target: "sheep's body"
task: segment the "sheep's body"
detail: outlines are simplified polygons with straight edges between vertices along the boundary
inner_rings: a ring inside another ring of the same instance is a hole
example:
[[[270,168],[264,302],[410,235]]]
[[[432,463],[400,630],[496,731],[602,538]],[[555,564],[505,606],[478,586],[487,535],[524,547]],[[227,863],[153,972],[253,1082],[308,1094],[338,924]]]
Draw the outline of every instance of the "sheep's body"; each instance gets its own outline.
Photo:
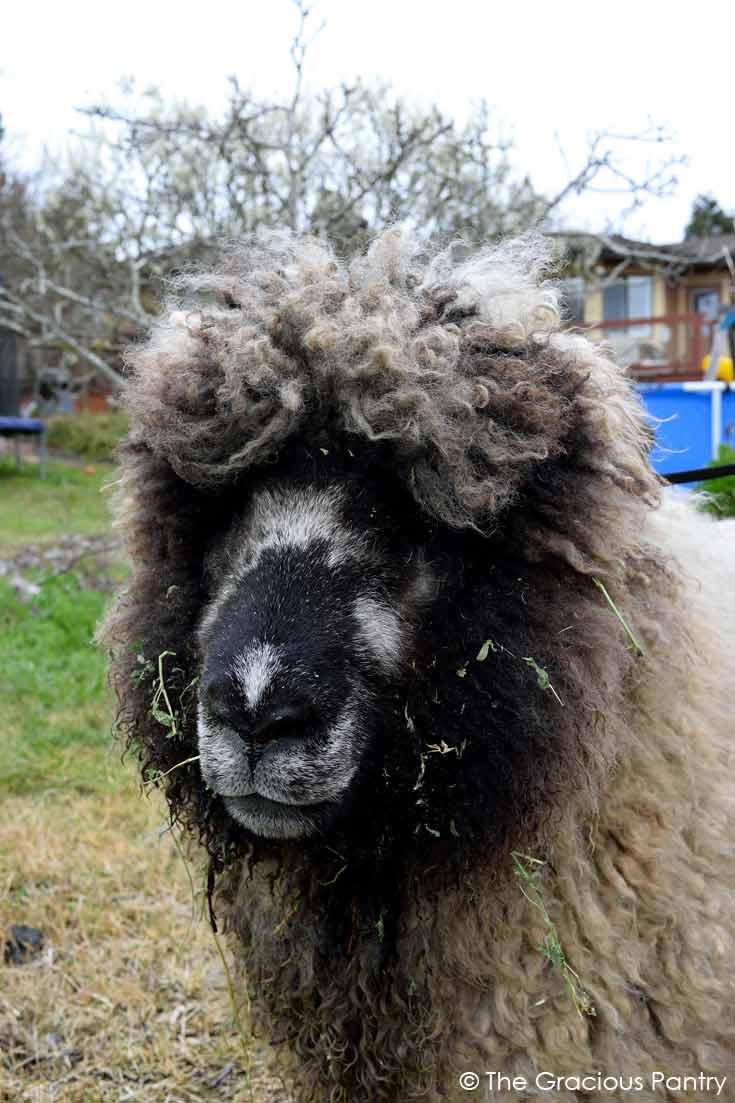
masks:
[[[258,1027],[282,1047],[301,1100],[370,1103],[467,1098],[458,1076],[475,1071],[493,1099],[583,1100],[596,1093],[582,1077],[618,1077],[606,1098],[696,1099],[702,1092],[654,1086],[651,1075],[728,1077],[735,1084],[735,855],[732,844],[731,640],[735,614],[730,533],[669,492],[662,503],[645,455],[647,432],[632,393],[610,362],[583,340],[558,334],[552,298],[517,249],[454,269],[443,255],[427,271],[390,236],[348,272],[313,245],[275,259],[258,254],[197,286],[221,291],[237,309],[173,315],[137,355],[130,402],[135,424],[124,462],[124,515],[136,564],[132,585],[111,615],[105,634],[120,647],[114,670],[125,728],[147,766],[167,770],[194,753],[195,722],[187,695],[199,674],[199,744],[209,793],[191,765],[166,775],[173,812],[202,837],[222,878],[214,903],[236,938]],[[308,670],[321,670],[324,720],[314,739],[259,737],[259,699]],[[124,645],[140,643],[147,658],[175,650],[182,721],[179,739],[168,739],[149,711],[151,689]],[[537,882],[567,958],[576,1001],[586,994],[596,1014],[580,1014],[563,976],[539,951],[547,928],[514,872],[513,850],[545,863]],[[222,671],[236,650],[235,638],[251,642],[233,666],[245,728],[254,716],[249,759],[221,716]],[[594,580],[602,580],[643,647],[640,659]],[[315,820],[296,792],[301,784],[328,809]],[[511,1091],[486,1080],[486,1071],[522,1078]],[[344,653],[346,682],[329,658],[334,637]],[[540,1073],[571,1078],[552,1089]]]

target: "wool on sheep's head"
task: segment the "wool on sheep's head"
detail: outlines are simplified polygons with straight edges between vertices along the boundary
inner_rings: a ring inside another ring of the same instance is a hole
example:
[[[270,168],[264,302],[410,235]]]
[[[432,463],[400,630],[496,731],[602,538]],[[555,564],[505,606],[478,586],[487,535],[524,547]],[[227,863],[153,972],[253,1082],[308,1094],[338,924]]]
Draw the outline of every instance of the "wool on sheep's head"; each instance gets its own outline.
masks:
[[[592,804],[620,749],[623,689],[635,663],[590,580],[602,577],[628,603],[640,603],[661,573],[639,539],[644,514],[658,498],[658,483],[647,462],[651,435],[629,383],[605,354],[582,337],[561,330],[545,245],[532,236],[471,254],[456,247],[434,252],[393,230],[377,239],[366,257],[343,264],[320,241],[283,239],[229,250],[219,269],[180,277],[148,341],[131,351],[127,402],[133,427],[122,451],[121,521],[128,534],[134,573],[102,632],[115,651],[112,676],[121,703],[120,726],[149,771],[164,779],[173,814],[197,833],[220,863],[242,853],[257,840],[329,840],[375,853],[406,843],[451,849],[458,838],[487,847],[529,836],[574,799]],[[167,690],[178,716],[173,734],[150,709],[159,657],[167,653]]]

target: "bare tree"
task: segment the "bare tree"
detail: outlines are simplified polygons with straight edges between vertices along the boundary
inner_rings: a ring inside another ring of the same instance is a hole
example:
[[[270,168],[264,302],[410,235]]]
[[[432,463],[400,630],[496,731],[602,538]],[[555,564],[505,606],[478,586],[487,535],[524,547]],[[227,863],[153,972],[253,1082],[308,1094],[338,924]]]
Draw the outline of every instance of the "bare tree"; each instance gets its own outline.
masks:
[[[299,24],[290,48],[294,74],[293,93],[282,101],[263,100],[230,78],[228,104],[219,119],[187,104],[167,104],[155,88],[138,97],[129,83],[116,104],[94,104],[83,109],[89,128],[54,180],[46,182],[22,231],[0,210],[4,252],[11,255],[14,277],[0,312],[30,334],[59,342],[93,369],[116,381],[120,348],[146,322],[153,307],[152,288],[171,270],[207,256],[219,239],[251,235],[266,227],[326,235],[344,255],[362,249],[371,235],[390,223],[407,222],[430,235],[486,241],[537,223],[552,225],[562,204],[571,196],[596,187],[623,187],[635,202],[642,194],[662,194],[672,187],[671,159],[664,158],[640,180],[627,175],[620,152],[628,137],[601,133],[592,137],[584,164],[570,170],[568,183],[553,197],[540,196],[527,176],[516,176],[510,160],[510,143],[498,132],[489,107],[483,103],[460,125],[437,106],[424,110],[395,96],[388,85],[357,82],[311,96],[304,91],[304,71],[309,41],[309,11],[303,0],[294,0]],[[659,141],[662,135],[647,133],[640,138]]]

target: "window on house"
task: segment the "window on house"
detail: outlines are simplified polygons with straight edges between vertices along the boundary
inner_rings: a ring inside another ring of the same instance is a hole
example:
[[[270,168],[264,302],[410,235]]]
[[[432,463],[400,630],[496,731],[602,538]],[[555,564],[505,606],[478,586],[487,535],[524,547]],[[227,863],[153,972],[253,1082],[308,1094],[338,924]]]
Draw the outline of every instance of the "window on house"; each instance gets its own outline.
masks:
[[[720,305],[720,297],[717,289],[697,289],[690,292],[690,304],[692,311],[701,314],[702,320],[701,333],[706,343],[712,342],[713,323],[717,321]]]
[[[691,302],[693,311],[701,314],[705,322],[713,322],[717,320],[720,303],[719,300],[719,292],[715,289],[707,289],[705,290],[696,290],[691,293]]]
[[[646,318],[652,316],[652,280],[650,276],[629,276],[620,278],[615,283],[603,288],[603,320],[608,321],[624,320],[630,318]],[[625,329],[629,335],[640,336],[649,336],[651,331],[650,325],[636,325]]]

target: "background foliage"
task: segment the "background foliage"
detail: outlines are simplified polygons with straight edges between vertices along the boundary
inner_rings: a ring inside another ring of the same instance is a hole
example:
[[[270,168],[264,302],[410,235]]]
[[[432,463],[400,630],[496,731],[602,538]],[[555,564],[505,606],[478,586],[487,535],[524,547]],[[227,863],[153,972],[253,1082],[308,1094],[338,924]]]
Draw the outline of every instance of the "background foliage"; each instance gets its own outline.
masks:
[[[735,213],[723,210],[719,203],[712,195],[702,194],[695,199],[689,221],[685,229],[685,239],[735,233]]]
[[[702,503],[702,508],[719,519],[730,518],[735,518],[735,476],[724,476],[711,479],[701,484],[698,489],[705,492],[707,496]],[[719,448],[718,456],[709,466],[735,464],[735,448],[722,443]]]
[[[580,163],[568,166],[568,179],[555,195],[542,195],[527,174],[514,168],[511,145],[487,103],[478,103],[460,123],[437,104],[422,106],[399,97],[387,83],[353,82],[312,94],[305,83],[310,15],[302,0],[294,0],[296,28],[290,47],[293,81],[287,95],[263,97],[230,77],[227,104],[218,117],[190,102],[167,102],[155,87],[139,91],[128,80],[114,103],[91,104],[82,111],[87,127],[61,160],[46,163],[30,178],[0,168],[0,268],[6,291],[0,298],[0,322],[34,343],[74,355],[81,370],[104,376],[117,387],[124,345],[146,327],[165,278],[183,266],[209,259],[220,240],[276,230],[314,233],[329,238],[340,253],[360,252],[374,233],[395,222],[408,223],[429,236],[486,241],[533,226],[556,227],[564,201],[589,189],[624,191],[634,206],[643,196],[668,194],[675,183],[674,168],[680,159],[671,157],[660,127],[636,134],[593,133]],[[640,179],[627,170],[630,142],[652,144],[654,156]]]

